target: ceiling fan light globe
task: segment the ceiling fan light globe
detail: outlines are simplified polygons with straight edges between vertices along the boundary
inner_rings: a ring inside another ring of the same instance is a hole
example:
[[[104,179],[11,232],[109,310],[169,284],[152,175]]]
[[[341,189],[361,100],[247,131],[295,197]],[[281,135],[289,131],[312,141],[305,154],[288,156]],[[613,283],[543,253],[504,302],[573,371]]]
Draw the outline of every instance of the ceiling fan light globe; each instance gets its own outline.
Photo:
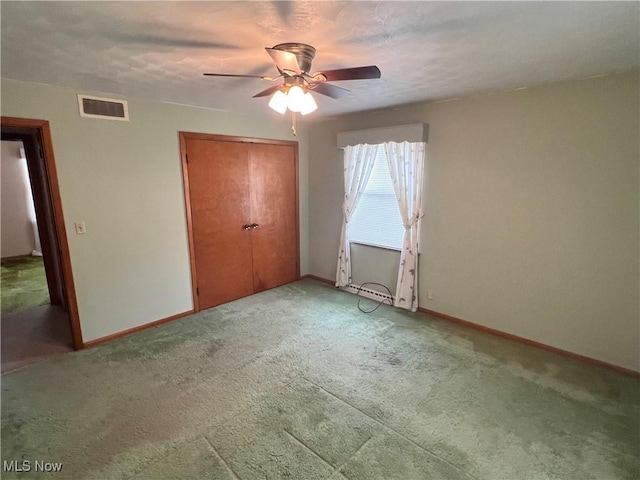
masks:
[[[317,109],[317,105],[311,93],[307,92],[303,98],[302,106],[300,112],[303,116],[313,112]]]
[[[277,90],[270,100],[268,104],[270,108],[281,114],[283,114],[287,111],[288,101],[287,95],[282,92],[283,91]]]
[[[304,100],[304,92],[302,88],[296,85],[290,87],[287,96],[288,103],[287,105],[290,111],[295,112],[300,112],[303,106]]]

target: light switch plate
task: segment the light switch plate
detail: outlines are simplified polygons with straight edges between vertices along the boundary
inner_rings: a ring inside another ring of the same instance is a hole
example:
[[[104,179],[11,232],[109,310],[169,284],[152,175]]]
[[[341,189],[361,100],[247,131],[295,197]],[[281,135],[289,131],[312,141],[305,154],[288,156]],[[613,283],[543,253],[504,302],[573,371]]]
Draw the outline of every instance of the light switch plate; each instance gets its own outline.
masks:
[[[85,221],[81,221],[79,222],[75,222],[75,229],[76,235],[85,234],[86,232],[86,226]]]

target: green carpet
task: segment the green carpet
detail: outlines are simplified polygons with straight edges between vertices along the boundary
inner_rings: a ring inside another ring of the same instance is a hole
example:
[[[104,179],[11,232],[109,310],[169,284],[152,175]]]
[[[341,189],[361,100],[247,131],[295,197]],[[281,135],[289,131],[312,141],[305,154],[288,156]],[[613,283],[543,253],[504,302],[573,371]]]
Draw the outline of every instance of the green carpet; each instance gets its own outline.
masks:
[[[31,255],[1,259],[1,297],[0,302],[2,315],[18,312],[36,306],[49,304],[49,296],[43,261],[42,257]]]
[[[2,478],[111,479],[292,479],[409,480],[430,479],[638,479],[640,475],[640,394],[638,381],[622,375],[419,314],[412,314],[385,306],[368,315],[356,310],[357,297],[309,279],[230,303],[84,351],[70,353],[2,376],[2,461],[31,461],[30,473],[3,472]],[[44,475],[34,471],[35,461],[63,462],[60,473]]]

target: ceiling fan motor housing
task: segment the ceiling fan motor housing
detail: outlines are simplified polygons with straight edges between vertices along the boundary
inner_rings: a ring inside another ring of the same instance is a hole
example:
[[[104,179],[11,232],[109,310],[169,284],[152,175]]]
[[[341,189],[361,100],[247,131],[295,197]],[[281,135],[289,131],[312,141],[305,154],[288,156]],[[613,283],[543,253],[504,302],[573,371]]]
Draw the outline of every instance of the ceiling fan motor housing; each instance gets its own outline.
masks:
[[[316,52],[315,48],[309,45],[301,43],[284,43],[273,46],[273,49],[288,52],[294,54],[296,57],[300,68],[303,73],[309,73],[311,69],[311,64]]]

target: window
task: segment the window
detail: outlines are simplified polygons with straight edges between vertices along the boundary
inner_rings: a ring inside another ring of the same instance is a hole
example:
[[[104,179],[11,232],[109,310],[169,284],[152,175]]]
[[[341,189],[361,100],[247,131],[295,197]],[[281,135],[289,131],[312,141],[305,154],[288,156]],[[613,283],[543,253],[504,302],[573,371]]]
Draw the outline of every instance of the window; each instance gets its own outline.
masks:
[[[398,250],[401,249],[405,230],[401,218],[389,171],[384,145],[380,144],[378,148],[374,166],[371,175],[359,202],[353,218],[349,225],[349,236],[351,242]]]

